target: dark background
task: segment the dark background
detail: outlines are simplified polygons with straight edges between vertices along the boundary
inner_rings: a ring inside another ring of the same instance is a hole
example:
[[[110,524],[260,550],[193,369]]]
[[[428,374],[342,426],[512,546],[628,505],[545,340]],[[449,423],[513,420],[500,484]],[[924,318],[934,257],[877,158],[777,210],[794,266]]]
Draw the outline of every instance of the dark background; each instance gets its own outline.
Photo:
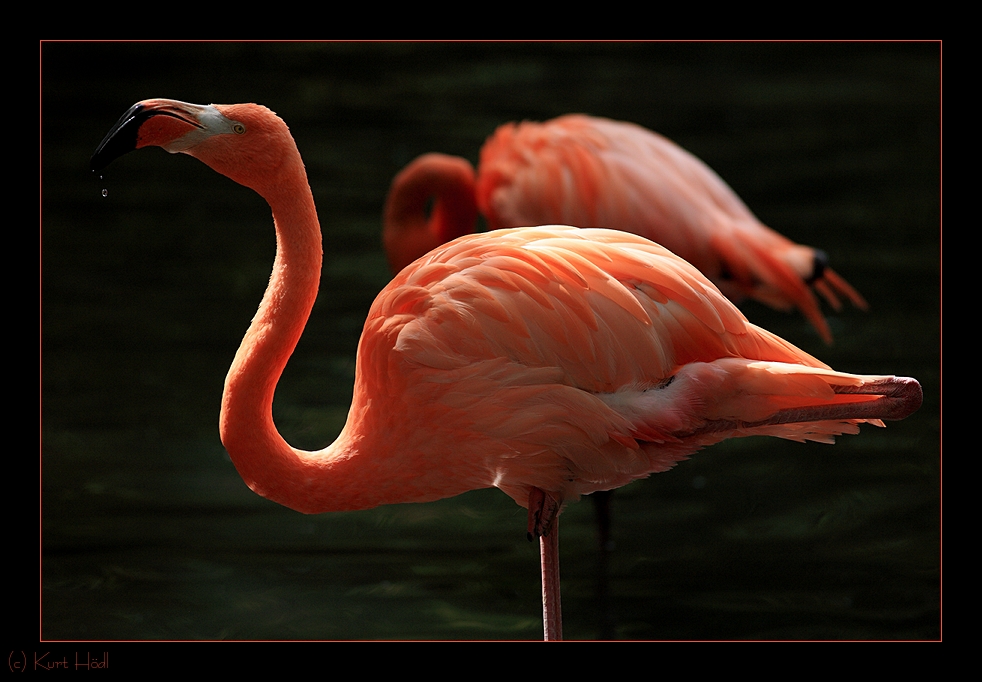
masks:
[[[441,151],[476,160],[481,143],[501,122],[582,112],[635,122],[667,135],[711,165],[765,222],[796,241],[824,248],[834,268],[867,297],[871,310],[827,311],[836,342],[826,347],[800,315],[781,314],[752,303],[742,306],[749,318],[844,371],[915,376],[924,385],[924,406],[908,420],[840,439],[834,447],[761,438],[727,441],[670,470],[626,487],[614,496],[614,550],[602,564],[589,501],[571,505],[562,516],[563,616],[568,639],[934,639],[940,636],[940,45],[936,43],[49,43],[41,44],[41,639],[49,640],[300,639],[534,639],[542,637],[537,547],[525,541],[525,511],[494,489],[429,504],[389,506],[363,512],[304,516],[257,497],[244,486],[220,445],[217,421],[224,375],[268,280],[275,239],[263,200],[189,157],[149,149],[119,159],[100,181],[87,171],[89,156],[118,117],[137,100],[164,96],[197,103],[259,101],[288,122],[307,165],[325,236],[325,270],[312,320],[276,392],[275,419],[289,442],[301,448],[323,448],[340,431],[350,398],[355,347],[368,306],[389,277],[379,240],[382,204],[392,176],[420,152]]]

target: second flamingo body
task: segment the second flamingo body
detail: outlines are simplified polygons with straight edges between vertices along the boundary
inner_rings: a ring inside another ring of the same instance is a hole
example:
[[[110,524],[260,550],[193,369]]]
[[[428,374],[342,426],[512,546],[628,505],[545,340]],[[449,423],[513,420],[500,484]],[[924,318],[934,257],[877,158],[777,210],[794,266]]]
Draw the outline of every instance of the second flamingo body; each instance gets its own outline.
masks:
[[[735,302],[748,297],[780,310],[799,309],[826,342],[833,339],[815,292],[839,309],[842,297],[865,310],[866,300],[827,265],[825,253],[796,243],[763,224],[721,178],[701,160],[664,137],[634,124],[581,115],[568,115],[542,123],[509,123],[498,128],[482,147],[476,172],[465,159],[438,154],[425,154],[410,164],[393,180],[385,210],[383,238],[392,268],[397,271],[439,244],[472,231],[479,211],[492,229],[560,223],[582,227],[607,227],[631,232],[661,244],[694,265]]]

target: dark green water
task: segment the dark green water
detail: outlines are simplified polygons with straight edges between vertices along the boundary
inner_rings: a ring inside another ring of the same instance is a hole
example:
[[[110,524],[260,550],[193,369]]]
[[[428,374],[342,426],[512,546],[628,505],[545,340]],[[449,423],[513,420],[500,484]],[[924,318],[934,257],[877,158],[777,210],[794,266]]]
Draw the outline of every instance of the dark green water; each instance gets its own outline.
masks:
[[[935,44],[47,44],[42,47],[41,411],[42,543],[41,637],[46,640],[273,639],[534,639],[542,637],[537,548],[525,540],[525,512],[495,489],[429,504],[388,506],[366,512],[304,516],[257,497],[243,485],[218,440],[217,420],[224,375],[268,280],[274,245],[269,210],[259,197],[185,156],[150,149],[119,159],[100,183],[87,172],[88,157],[117,118],[140,98],[169,97],[198,103],[256,101],[270,106],[288,122],[305,158],[326,237],[321,293],[307,331],[278,389],[274,416],[290,443],[321,448],[337,435],[350,401],[355,346],[370,302],[389,277],[379,240],[381,207],[392,175],[420,152],[441,151],[476,159],[481,142],[502,122],[578,111],[636,122],[671,137],[714,167],[764,221],[797,241],[823,247],[835,268],[869,299],[871,311],[828,312],[836,343],[826,348],[802,318],[746,304],[747,316],[843,371],[915,376],[924,385],[925,405],[908,420],[840,439],[834,447],[759,438],[725,442],[664,473],[624,488],[614,497],[614,550],[602,571],[589,501],[571,505],[562,517],[563,622],[568,639],[939,639],[940,635],[940,48]]]

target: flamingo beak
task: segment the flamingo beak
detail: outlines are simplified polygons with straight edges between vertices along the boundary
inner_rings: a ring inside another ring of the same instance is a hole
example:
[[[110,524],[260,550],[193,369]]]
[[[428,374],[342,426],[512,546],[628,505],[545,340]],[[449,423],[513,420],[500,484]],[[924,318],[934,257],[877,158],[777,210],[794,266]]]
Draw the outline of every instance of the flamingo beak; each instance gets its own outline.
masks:
[[[90,161],[90,167],[93,173],[99,173],[115,159],[137,148],[137,135],[140,127],[144,122],[157,113],[147,107],[143,101],[131,106],[123,115],[107,134],[97,148]]]
[[[152,145],[160,146],[170,153],[185,152],[206,138],[216,134],[231,133],[233,123],[226,118],[212,105],[199,105],[168,99],[151,99],[139,102],[130,107],[108,133],[97,148],[90,161],[91,172],[99,173],[115,159],[133,150]],[[163,117],[156,119],[156,124],[151,126],[145,125],[156,117]]]

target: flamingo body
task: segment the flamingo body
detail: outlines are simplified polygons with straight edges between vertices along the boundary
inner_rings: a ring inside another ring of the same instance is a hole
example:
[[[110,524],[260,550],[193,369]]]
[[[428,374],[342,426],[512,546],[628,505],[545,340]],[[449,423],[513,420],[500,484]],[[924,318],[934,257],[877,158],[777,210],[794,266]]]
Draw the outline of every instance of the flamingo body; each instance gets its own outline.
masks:
[[[661,244],[700,269],[734,302],[749,297],[780,310],[799,309],[827,342],[832,336],[813,289],[838,310],[842,295],[864,310],[867,302],[826,264],[826,255],[810,247],[799,245],[762,224],[724,181],[702,161],[661,135],[633,124],[580,115],[568,115],[543,123],[509,123],[498,128],[482,147],[477,173],[465,160],[431,153],[416,159],[394,179],[388,198],[383,236],[391,266],[397,271],[442,242],[474,230],[476,211],[484,215],[491,229],[560,223],[582,227],[605,227],[626,230]],[[426,198],[437,197],[432,216],[424,213]]]
[[[750,323],[692,266],[651,241],[618,231],[551,226],[505,230],[460,238],[402,270],[378,297],[367,320],[357,367],[383,385],[386,376],[407,376],[406,391],[384,410],[410,431],[397,436],[396,443],[419,443],[431,453],[446,448],[446,457],[438,462],[441,474],[456,468],[451,461],[462,445],[482,460],[484,486],[495,484],[523,505],[532,486],[561,501],[619,486],[667,467],[703,447],[729,437],[763,433],[799,440],[830,441],[835,434],[857,432],[855,420],[827,420],[777,425],[770,420],[786,409],[824,405],[834,414],[845,405],[883,398],[835,392],[838,387],[877,384],[887,377],[854,377],[835,372],[811,356]],[[470,455],[461,479],[472,480]],[[420,435],[419,423],[435,427]],[[402,370],[393,369],[393,350]]]
[[[112,130],[92,158],[95,171],[129,148],[153,145],[193,155],[230,178],[259,192],[271,205],[277,237],[277,252],[269,287],[228,372],[220,417],[221,438],[242,478],[255,492],[304,513],[362,509],[389,503],[429,501],[480,488],[498,487],[528,509],[530,534],[548,537],[563,504],[583,494],[613,488],[669,467],[701,448],[729,437],[760,434],[830,443],[836,434],[857,432],[860,423],[903,418],[921,404],[920,386],[912,379],[839,373],[790,344],[752,324],[695,268],[656,243],[625,232],[557,226],[502,230],[458,238],[403,269],[377,297],[368,315],[358,349],[354,392],[347,422],[334,444],[314,453],[293,448],[281,437],[271,419],[275,386],[300,336],[316,296],[321,260],[321,233],[300,153],[284,122],[268,109],[255,105],[195,105],[169,100],[149,100],[136,104]],[[559,604],[556,533],[543,546],[544,592]],[[546,623],[555,628],[558,611],[546,611]]]

